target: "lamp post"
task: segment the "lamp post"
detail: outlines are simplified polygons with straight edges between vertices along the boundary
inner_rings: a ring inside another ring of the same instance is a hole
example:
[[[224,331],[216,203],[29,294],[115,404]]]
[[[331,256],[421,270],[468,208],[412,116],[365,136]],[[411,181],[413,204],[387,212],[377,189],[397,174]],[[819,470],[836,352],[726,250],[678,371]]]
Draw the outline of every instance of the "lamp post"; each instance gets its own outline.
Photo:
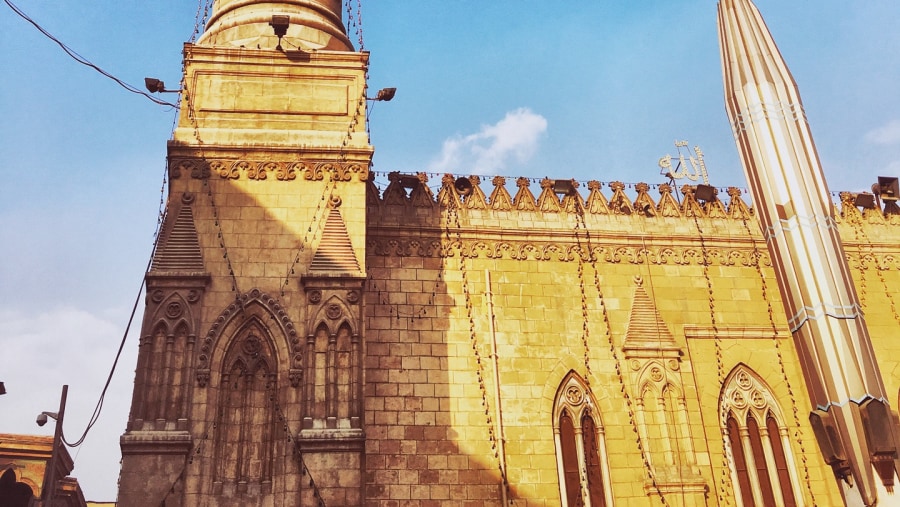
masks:
[[[42,490],[42,498],[44,507],[52,507],[55,492],[56,470],[59,455],[58,448],[61,444],[63,421],[67,395],[68,385],[63,385],[62,390],[59,410],[57,413],[47,412],[43,412],[38,416],[36,421],[39,426],[46,424],[48,416],[56,420],[56,424],[51,453],[51,457],[49,467],[45,475],[45,481]]]

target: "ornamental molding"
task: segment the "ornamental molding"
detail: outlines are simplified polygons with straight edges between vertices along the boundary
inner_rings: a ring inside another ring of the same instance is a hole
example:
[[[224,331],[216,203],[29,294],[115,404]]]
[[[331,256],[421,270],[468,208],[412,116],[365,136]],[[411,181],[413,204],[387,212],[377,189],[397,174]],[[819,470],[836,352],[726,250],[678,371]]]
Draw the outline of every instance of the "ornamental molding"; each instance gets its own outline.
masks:
[[[331,181],[349,182],[353,181],[364,182],[369,179],[369,169],[367,164],[356,162],[327,162],[307,160],[280,161],[251,159],[208,158],[187,157],[169,159],[168,170],[171,179],[189,178],[198,179],[207,179],[214,176],[229,180],[266,180],[289,181],[299,180],[312,181],[323,181],[328,174]]]
[[[230,328],[231,323],[237,315],[245,318],[252,313],[251,307],[255,306],[260,307],[273,318],[264,320],[274,326],[283,334],[287,341],[286,345],[290,355],[290,367],[292,371],[301,371],[303,366],[303,345],[286,310],[277,299],[255,288],[243,294],[222,311],[200,343],[200,348],[197,360],[197,378],[199,386],[203,387],[209,382],[210,363],[223,333]],[[270,332],[276,331],[270,328]]]
[[[366,246],[370,255],[393,257],[452,257],[570,262],[577,261],[584,249],[573,242],[551,241],[475,240],[452,241],[404,239],[370,238]],[[595,246],[590,250],[598,263],[617,264],[702,265],[705,257],[711,265],[732,266],[754,266],[754,256],[758,253],[760,265],[767,267],[772,265],[767,252],[757,252],[747,247],[724,248],[711,246],[704,251],[701,247],[642,247],[606,245]],[[588,260],[589,256],[585,251],[584,258]]]
[[[779,427],[783,426],[784,418],[779,405],[769,387],[759,375],[745,364],[739,363],[726,378],[720,397],[720,423],[723,429],[727,428],[727,420],[730,414],[734,415],[739,427],[746,427],[747,416],[751,413],[761,427],[765,426],[767,416],[770,414],[774,416]]]
[[[388,257],[414,257],[443,258],[454,257],[498,259],[554,261],[578,261],[578,254],[582,249],[573,241],[525,241],[484,239],[458,240],[375,238],[370,237],[366,247],[369,255]],[[596,260],[601,263],[624,264],[687,265],[703,265],[704,249],[698,246],[637,247],[606,244],[592,248]],[[768,251],[743,245],[737,245],[732,247],[708,246],[705,250],[710,265],[754,267],[753,258],[758,255],[760,265],[767,268],[773,266]],[[850,268],[868,270],[900,270],[900,256],[892,253],[859,255],[852,253],[845,253]]]
[[[145,298],[145,311],[143,327],[144,336],[142,342],[150,343],[151,336],[161,332],[170,338],[180,328],[184,328],[188,342],[192,343],[195,341],[198,327],[199,303],[203,294],[203,288],[168,287],[158,288],[150,288]]]

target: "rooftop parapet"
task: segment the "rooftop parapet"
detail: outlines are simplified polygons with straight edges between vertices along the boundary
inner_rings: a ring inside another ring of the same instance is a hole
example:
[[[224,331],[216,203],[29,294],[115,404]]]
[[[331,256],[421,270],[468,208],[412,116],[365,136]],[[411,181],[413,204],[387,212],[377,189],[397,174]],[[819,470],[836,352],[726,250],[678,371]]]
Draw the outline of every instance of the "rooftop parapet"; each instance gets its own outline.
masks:
[[[489,193],[483,190],[481,176],[458,177],[449,173],[443,176],[437,194],[428,186],[429,175],[423,172],[413,174],[387,173],[388,183],[382,194],[376,186],[373,172],[367,184],[367,205],[376,207],[445,208],[452,206],[473,210],[490,210],[504,212],[583,213],[587,215],[614,215],[647,218],[703,218],[727,220],[744,220],[754,216],[755,210],[743,197],[744,191],[737,187],[717,188],[704,185],[683,185],[677,190],[667,183],[659,184],[587,181],[587,194],[580,190],[583,185],[578,181],[544,178],[539,181],[540,189],[531,190],[533,179],[520,177],[515,180],[516,189],[512,193],[507,187],[507,177],[495,176],[490,180],[493,188]],[[900,209],[894,202],[886,201],[882,206],[867,198],[867,193],[840,192],[834,207],[835,221],[840,222],[900,225]],[[723,193],[729,197],[726,204],[719,195]],[[610,191],[604,193],[604,186]]]

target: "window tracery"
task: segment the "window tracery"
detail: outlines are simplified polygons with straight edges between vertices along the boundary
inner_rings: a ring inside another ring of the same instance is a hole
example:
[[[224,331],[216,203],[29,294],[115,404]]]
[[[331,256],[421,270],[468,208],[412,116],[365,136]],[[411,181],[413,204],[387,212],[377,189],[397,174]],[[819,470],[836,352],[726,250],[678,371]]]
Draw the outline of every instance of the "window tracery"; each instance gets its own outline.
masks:
[[[770,390],[757,374],[744,365],[738,365],[727,378],[722,392],[720,412],[722,428],[731,451],[730,460],[732,480],[737,504],[746,507],[763,506],[796,507],[802,500],[796,495],[800,490],[796,467],[787,465],[794,462],[790,445],[789,433],[779,406]]]
[[[574,372],[570,372],[561,384],[555,400],[553,428],[555,435],[561,499],[564,505],[570,507],[604,507],[612,505],[612,501],[603,428],[596,408],[596,404],[582,379]]]
[[[273,440],[275,417],[276,362],[272,346],[265,337],[263,330],[256,325],[249,325],[243,329],[229,345],[223,364],[219,405],[220,423],[216,437],[215,482],[235,484],[238,492],[246,492],[249,483],[271,484],[273,463]]]

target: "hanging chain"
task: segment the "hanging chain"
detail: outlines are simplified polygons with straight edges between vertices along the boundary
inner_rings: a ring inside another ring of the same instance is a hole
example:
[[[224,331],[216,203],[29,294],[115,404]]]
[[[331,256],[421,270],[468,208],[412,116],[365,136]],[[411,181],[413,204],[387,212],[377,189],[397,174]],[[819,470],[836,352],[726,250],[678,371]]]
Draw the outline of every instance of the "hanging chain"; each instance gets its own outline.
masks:
[[[582,227],[584,221],[583,212],[579,204],[576,204],[580,213],[578,212],[575,227],[575,235],[576,241],[579,251],[579,261],[577,264],[577,273],[579,284],[581,299],[582,327],[582,337],[583,359],[585,370],[585,383],[589,393],[593,394],[591,387],[591,380],[593,376],[590,364],[590,348],[589,341],[590,337],[589,322],[589,314],[584,273],[584,263],[585,249],[581,244],[581,238],[579,231]],[[593,258],[593,253],[589,244],[587,254]],[[586,225],[584,229],[587,234]],[[606,332],[609,333],[608,327]]]
[[[801,435],[802,429],[798,406],[792,385],[786,371],[785,362],[778,336],[778,327],[775,321],[773,305],[769,296],[768,286],[761,263],[761,254],[754,236],[749,225],[748,219],[745,215],[741,221],[751,242],[752,249],[751,260],[760,280],[761,294],[762,299],[766,302],[769,321],[772,332],[772,338],[778,361],[781,374],[789,396],[794,426],[794,437],[800,449],[800,454],[804,475],[805,485],[814,506],[816,505],[815,496],[812,486],[806,451]]]
[[[724,367],[723,344],[719,333],[716,315],[714,292],[709,269],[710,265],[709,254],[703,229],[700,224],[698,214],[695,210],[692,214],[700,242],[702,271],[706,286],[711,326],[713,331],[717,378],[720,391],[724,385],[725,375]],[[731,504],[728,494],[729,489],[733,489],[729,480],[730,472],[733,461],[733,454],[729,439],[726,435],[727,431],[722,431],[723,456],[722,477],[720,481],[719,494],[720,504],[727,505]],[[727,428],[725,414],[720,409],[720,424],[722,428]],[[723,406],[723,401],[720,396],[719,407]],[[685,199],[693,199],[692,194]],[[724,390],[719,395],[724,396]]]
[[[635,437],[635,442],[648,478],[651,482],[652,487],[662,504],[666,507],[670,506],[658,482],[646,449],[640,435],[634,407],[634,402],[628,392],[627,385],[623,372],[622,361],[619,355],[612,336],[610,318],[603,293],[597,265],[597,258],[593,249],[590,232],[586,224],[584,208],[579,199],[575,199],[576,217],[575,235],[578,246],[578,273],[582,296],[583,334],[583,344],[585,352],[585,361],[586,369],[590,374],[589,358],[587,301],[584,278],[584,265],[586,256],[593,272],[593,283],[597,292],[597,296],[604,324],[605,334],[609,349],[615,364],[615,373],[627,408],[629,423]],[[582,245],[579,230],[584,231],[585,245]],[[590,392],[590,382],[586,380],[588,389]]]
[[[357,36],[358,50],[361,52],[365,50],[362,26],[362,9],[361,0],[356,0],[356,10],[354,15],[353,6],[353,0],[346,0],[345,7],[348,19],[348,29],[352,26],[355,32],[356,38]]]
[[[329,179],[325,184],[311,221],[294,257],[288,268],[280,289],[281,296],[284,297],[286,288],[295,272],[307,244],[315,240],[319,232],[324,229],[323,217],[327,215],[330,203],[337,188],[338,179],[336,168],[332,167],[327,173]],[[368,87],[368,63],[364,69],[364,81],[360,96],[357,101],[355,112],[348,124],[347,129],[341,143],[337,164],[343,167],[347,159],[347,151],[355,128],[359,123],[359,119],[365,109],[365,104]]]
[[[459,257],[459,268],[462,280],[462,288],[465,299],[466,316],[468,320],[470,341],[476,365],[475,372],[479,387],[493,456],[497,461],[497,465],[501,478],[501,487],[505,488],[506,497],[511,506],[513,502],[507,473],[500,456],[498,437],[494,422],[490,412],[487,387],[484,378],[484,366],[479,349],[479,345],[475,328],[474,312],[469,285],[469,278],[462,246],[462,239],[461,226],[459,218],[456,199],[450,199],[446,212],[446,228],[449,239],[451,222],[455,227],[455,236]],[[447,255],[451,254],[448,248]],[[494,379],[495,384],[499,379]]]
[[[892,315],[896,322],[900,325],[900,313],[892,295],[895,292],[890,289],[883,272],[889,268],[885,267],[879,262],[875,253],[875,248],[861,221],[852,220],[855,237],[859,246],[858,250],[861,292],[860,299],[861,306],[866,306],[865,297],[862,295],[866,286],[866,276],[867,266],[864,261],[863,246],[864,244],[868,246],[868,253],[871,257],[875,267],[875,271],[878,276],[881,286],[882,291],[888,300]]]
[[[287,444],[291,446],[293,455],[295,456],[302,476],[309,478],[308,485],[311,490],[316,501],[317,507],[326,507],[320,488],[317,484],[304,460],[303,455],[300,449],[299,438],[293,435],[290,429],[285,416],[276,398],[274,396],[271,401],[274,401],[278,422],[282,427]]]
[[[280,288],[280,294],[284,298],[286,288],[289,284],[292,276],[295,275],[296,267],[300,262],[302,254],[305,250],[306,246],[310,241],[314,241],[320,231],[324,230],[324,223],[323,218],[326,214],[329,208],[329,204],[334,195],[337,185],[337,179],[333,169],[326,173],[329,179],[325,183],[322,194],[317,202],[310,224],[309,224],[292,262],[288,268],[284,279]]]
[[[193,44],[200,32],[204,29],[209,13],[211,6],[213,0],[198,0],[198,4],[197,11],[195,15],[195,22],[193,30],[188,42]]]
[[[211,175],[204,152],[204,143],[201,137],[199,126],[193,101],[194,98],[187,84],[187,62],[192,58],[192,53],[187,48],[182,64],[182,74],[181,87],[184,100],[188,110],[187,114],[192,127],[200,159],[196,168],[197,174],[192,176],[199,177],[206,192],[212,211],[213,219],[217,234],[218,241],[232,281],[232,291],[238,301],[240,292],[238,283],[225,242],[225,236],[221,224],[220,215],[213,196],[212,186],[209,181]]]

